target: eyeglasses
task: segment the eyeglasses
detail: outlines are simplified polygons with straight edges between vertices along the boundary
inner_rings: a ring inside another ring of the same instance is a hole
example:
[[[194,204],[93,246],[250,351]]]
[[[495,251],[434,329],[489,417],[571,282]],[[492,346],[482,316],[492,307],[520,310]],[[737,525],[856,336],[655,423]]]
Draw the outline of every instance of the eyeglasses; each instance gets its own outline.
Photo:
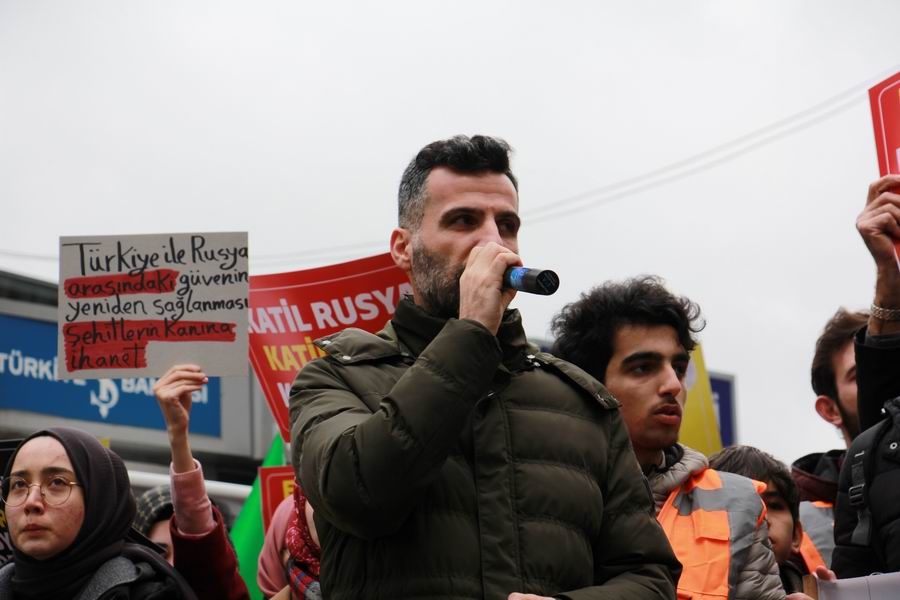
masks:
[[[63,505],[69,498],[73,487],[80,484],[60,475],[52,475],[47,477],[40,483],[30,483],[24,478],[17,476],[10,477],[2,481],[2,499],[8,507],[15,507],[21,505],[26,501],[32,487],[39,487],[43,501],[47,504],[53,506]]]

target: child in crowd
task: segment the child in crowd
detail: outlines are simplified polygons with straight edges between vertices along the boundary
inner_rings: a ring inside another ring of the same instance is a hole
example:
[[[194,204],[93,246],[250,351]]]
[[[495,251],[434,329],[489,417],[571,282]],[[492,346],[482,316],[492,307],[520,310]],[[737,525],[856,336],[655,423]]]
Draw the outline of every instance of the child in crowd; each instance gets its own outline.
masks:
[[[173,502],[171,485],[165,484],[150,488],[136,498],[137,510],[133,525],[135,529],[165,551],[164,556],[169,564],[174,566],[173,543],[170,523],[175,511]],[[218,515],[213,517],[218,522],[220,516],[226,531],[230,529],[231,518],[225,509],[210,498],[213,507],[219,511]],[[203,511],[207,510],[203,505],[197,505],[198,510]]]
[[[709,457],[710,467],[717,470],[739,474],[766,484],[766,489],[761,495],[766,506],[768,527],[768,536],[774,552],[786,593],[803,592],[802,578],[807,572],[805,567],[801,569],[802,561],[795,561],[791,558],[799,555],[803,532],[799,517],[799,489],[791,477],[787,466],[768,454],[752,446],[730,446]]]
[[[146,491],[136,498],[137,510],[133,525],[136,530],[163,549],[165,559],[174,567],[174,558],[172,548],[172,539],[170,529],[170,522],[174,512],[171,495],[170,485],[159,485]]]

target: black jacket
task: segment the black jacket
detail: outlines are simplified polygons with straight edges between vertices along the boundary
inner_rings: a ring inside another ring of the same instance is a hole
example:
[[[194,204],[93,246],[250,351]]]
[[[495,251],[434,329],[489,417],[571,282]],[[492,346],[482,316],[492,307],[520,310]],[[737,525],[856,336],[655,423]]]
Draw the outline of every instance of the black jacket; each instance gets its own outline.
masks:
[[[900,395],[900,347],[862,345],[858,336],[856,347],[858,387],[858,409],[861,427],[879,427],[876,447],[868,450],[871,458],[863,462],[867,469],[865,476],[865,495],[871,515],[870,539],[866,545],[852,538],[859,521],[858,506],[851,505],[849,493],[852,482],[853,459],[850,453],[844,463],[839,480],[835,519],[835,548],[831,567],[840,578],[862,576],[877,572],[900,571],[900,399],[889,400]],[[882,404],[889,411],[888,419],[878,418]]]
[[[329,355],[305,365],[294,383],[290,403],[293,463],[313,508],[322,546],[322,595],[332,600],[374,598],[503,599],[515,591],[573,599],[672,598],[680,567],[653,513],[649,490],[636,461],[616,402],[599,382],[569,363],[541,353],[527,343],[517,311],[509,311],[496,337],[478,323],[460,319],[437,320],[404,300],[387,328],[377,335],[350,329],[316,343]]]

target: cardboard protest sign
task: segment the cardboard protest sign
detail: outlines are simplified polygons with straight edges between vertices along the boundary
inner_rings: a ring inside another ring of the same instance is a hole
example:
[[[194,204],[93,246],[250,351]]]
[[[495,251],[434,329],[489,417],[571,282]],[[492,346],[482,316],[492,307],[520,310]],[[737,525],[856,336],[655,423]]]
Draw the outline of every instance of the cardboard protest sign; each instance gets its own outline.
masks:
[[[58,378],[64,380],[161,375],[173,364],[189,362],[201,365],[208,375],[246,375],[248,291],[249,287],[247,233],[243,232],[108,236],[60,237]]]
[[[871,88],[869,92],[880,175],[884,176],[888,174],[900,174],[900,72]],[[900,240],[895,240],[895,253],[900,266]]]
[[[262,499],[261,506],[263,521],[263,531],[267,531],[275,511],[282,501],[293,493],[295,482],[293,467],[288,465],[284,466],[258,467],[258,474]]]
[[[285,441],[289,441],[288,401],[291,384],[299,369],[308,362],[323,355],[322,351],[313,344],[314,339],[354,326],[372,332],[380,330],[390,318],[402,296],[412,292],[405,273],[394,265],[388,253],[331,266],[279,274],[255,276],[250,278],[249,346],[251,363],[273,415]]]

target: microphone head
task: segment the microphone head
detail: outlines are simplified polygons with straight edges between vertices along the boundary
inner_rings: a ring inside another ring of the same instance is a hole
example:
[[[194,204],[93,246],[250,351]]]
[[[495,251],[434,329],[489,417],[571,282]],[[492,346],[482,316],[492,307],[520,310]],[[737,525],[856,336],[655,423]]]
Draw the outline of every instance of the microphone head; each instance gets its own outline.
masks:
[[[556,292],[559,286],[559,277],[553,270],[547,270],[535,269],[524,267],[510,267],[504,274],[503,282],[505,287],[511,288],[524,292],[542,295],[550,295]]]
[[[556,292],[558,289],[560,281],[558,276],[553,270],[541,270],[536,277],[536,282],[537,286],[541,291],[540,293],[544,295],[550,295]]]

